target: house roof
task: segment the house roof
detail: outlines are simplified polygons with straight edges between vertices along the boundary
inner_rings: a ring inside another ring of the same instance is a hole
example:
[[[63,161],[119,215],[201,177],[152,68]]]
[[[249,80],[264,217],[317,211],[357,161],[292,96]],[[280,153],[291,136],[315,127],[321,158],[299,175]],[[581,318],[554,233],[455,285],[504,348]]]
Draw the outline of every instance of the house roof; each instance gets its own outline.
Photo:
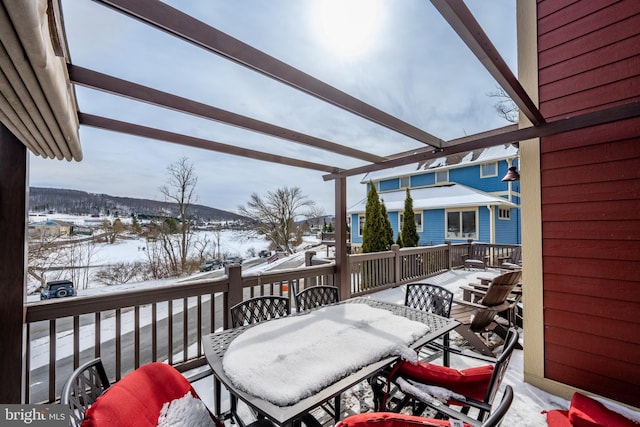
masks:
[[[459,184],[454,183],[443,185],[411,189],[410,193],[413,200],[413,208],[416,210],[426,210],[452,208],[460,208],[482,206],[500,206],[517,207],[517,205],[501,197],[496,196]],[[387,211],[403,211],[406,195],[406,191],[402,190],[379,193],[380,200],[383,200]],[[359,202],[348,209],[348,214],[365,212],[365,208],[367,201],[366,197]]]
[[[29,225],[38,227],[45,226],[57,226],[68,227],[73,226],[73,224],[68,222],[57,220],[48,220],[44,221],[41,221],[32,223]]]
[[[459,167],[465,166],[471,164],[479,164],[518,157],[519,149],[513,144],[503,144],[497,146],[444,156],[422,162],[410,164],[384,170],[369,172],[362,178],[361,183],[411,175],[422,173],[426,171],[433,171],[446,168]]]

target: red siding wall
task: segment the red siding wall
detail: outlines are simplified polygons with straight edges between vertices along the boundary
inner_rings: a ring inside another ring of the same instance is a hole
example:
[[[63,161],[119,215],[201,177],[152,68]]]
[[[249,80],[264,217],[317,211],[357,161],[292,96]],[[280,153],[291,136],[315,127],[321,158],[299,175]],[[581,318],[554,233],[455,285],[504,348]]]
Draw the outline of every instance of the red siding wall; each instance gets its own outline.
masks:
[[[640,408],[640,118],[542,138],[541,144],[541,166],[545,344],[545,377],[635,406]],[[538,45],[540,110],[548,121],[640,100],[640,0],[612,0],[538,0]]]

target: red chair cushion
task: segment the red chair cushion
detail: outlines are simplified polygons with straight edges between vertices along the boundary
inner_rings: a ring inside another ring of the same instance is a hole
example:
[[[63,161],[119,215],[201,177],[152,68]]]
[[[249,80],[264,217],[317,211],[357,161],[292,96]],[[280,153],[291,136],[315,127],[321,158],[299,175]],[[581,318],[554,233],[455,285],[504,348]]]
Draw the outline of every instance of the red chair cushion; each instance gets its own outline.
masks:
[[[569,411],[569,419],[573,426],[578,427],[598,427],[602,426],[613,427],[638,427],[638,425],[629,419],[607,408],[599,402],[579,393],[574,393]]]
[[[546,413],[547,425],[550,427],[573,427],[569,419],[568,412],[570,411],[564,410],[552,410],[547,412]]]
[[[425,362],[419,362],[415,365],[405,360],[398,369],[398,375],[424,384],[439,386],[479,401],[483,401],[493,372],[493,365],[487,365],[459,370]]]
[[[189,390],[195,398],[197,394],[187,379],[169,364],[154,362],[145,365],[135,370],[107,389],[85,413],[85,419],[82,424],[83,427],[104,427],[133,426],[140,427],[149,426],[156,427],[159,415],[164,403],[183,397]]]
[[[362,413],[348,417],[338,423],[335,427],[411,427],[442,426],[451,426],[450,420],[440,420],[428,418],[423,418],[416,416],[405,414],[382,412],[372,412],[370,413]],[[463,426],[469,427],[468,423]]]

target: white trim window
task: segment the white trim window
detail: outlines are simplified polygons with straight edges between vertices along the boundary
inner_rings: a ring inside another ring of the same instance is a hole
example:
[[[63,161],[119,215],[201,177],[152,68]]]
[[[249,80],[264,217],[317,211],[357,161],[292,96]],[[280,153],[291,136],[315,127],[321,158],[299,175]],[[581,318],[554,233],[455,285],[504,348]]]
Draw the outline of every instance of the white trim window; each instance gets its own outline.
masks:
[[[363,236],[363,232],[365,221],[365,216],[363,215],[359,215],[358,218],[358,236],[361,237]]]
[[[410,183],[411,179],[408,175],[407,177],[400,177],[399,180],[399,188],[401,189],[410,188]]]
[[[490,163],[486,163],[481,165],[480,168],[480,177],[483,178],[496,177],[498,174],[498,167],[497,162],[494,162]]]
[[[446,211],[446,233],[447,239],[477,239],[478,233],[477,226],[478,222],[477,217],[477,209],[472,210]]]
[[[434,173],[435,178],[435,182],[436,184],[441,183],[445,183],[449,182],[449,171],[448,169],[446,170],[438,171]]]
[[[503,220],[510,220],[510,215],[511,209],[509,208],[498,208],[498,219]]]
[[[417,233],[418,232],[423,232],[423,220],[422,211],[414,211],[414,215],[416,226]],[[399,226],[398,230],[401,232],[404,220],[404,215],[401,211],[399,214]]]

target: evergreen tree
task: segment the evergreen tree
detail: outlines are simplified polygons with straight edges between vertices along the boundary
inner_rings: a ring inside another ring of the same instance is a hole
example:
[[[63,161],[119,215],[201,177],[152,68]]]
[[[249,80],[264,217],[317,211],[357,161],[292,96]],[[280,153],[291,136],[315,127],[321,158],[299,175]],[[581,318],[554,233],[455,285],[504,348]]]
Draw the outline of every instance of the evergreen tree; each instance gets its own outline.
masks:
[[[419,240],[419,236],[417,232],[415,221],[415,214],[413,210],[413,202],[411,197],[409,188],[406,189],[406,195],[404,207],[404,216],[401,233],[402,247],[414,247],[418,246]]]
[[[384,227],[384,235],[386,238],[386,250],[389,250],[394,243],[393,236],[394,234],[392,226],[390,221],[388,215],[385,204],[384,205],[384,200],[381,200],[380,209],[383,223]]]
[[[365,220],[363,232],[362,249],[364,253],[386,251],[388,242],[385,233],[383,220],[381,212],[381,206],[375,186],[371,181],[365,209]]]
[[[142,228],[136,216],[132,215],[132,229],[135,233],[140,234],[142,230]]]

